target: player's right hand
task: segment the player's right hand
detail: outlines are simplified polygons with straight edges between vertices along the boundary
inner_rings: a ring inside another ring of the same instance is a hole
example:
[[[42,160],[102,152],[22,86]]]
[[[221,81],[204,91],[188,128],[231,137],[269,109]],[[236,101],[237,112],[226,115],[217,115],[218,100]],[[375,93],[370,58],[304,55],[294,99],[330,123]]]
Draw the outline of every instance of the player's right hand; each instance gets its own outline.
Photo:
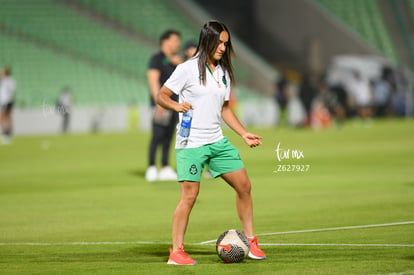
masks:
[[[178,112],[184,113],[191,109],[193,109],[193,107],[190,103],[186,102],[185,102],[178,104],[176,110]]]

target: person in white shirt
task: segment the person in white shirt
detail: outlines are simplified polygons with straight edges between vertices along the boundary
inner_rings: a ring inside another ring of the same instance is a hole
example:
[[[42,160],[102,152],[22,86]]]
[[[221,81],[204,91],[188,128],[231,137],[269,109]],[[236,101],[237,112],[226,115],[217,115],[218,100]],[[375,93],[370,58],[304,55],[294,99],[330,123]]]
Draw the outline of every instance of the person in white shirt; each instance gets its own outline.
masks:
[[[353,77],[349,84],[351,93],[355,102],[357,114],[360,118],[369,120],[372,116],[372,103],[373,99],[369,79],[361,74],[359,71],[355,70],[353,73]]]
[[[4,67],[1,74],[0,93],[0,126],[2,130],[3,138],[3,143],[6,144],[10,143],[12,134],[12,112],[14,101],[14,96],[16,88],[16,84],[15,80],[11,76],[11,71],[9,67]]]
[[[57,111],[62,117],[62,133],[67,133],[69,128],[70,118],[72,110],[72,98],[71,91],[70,87],[66,86],[67,87],[64,87],[57,101]]]
[[[188,139],[180,136],[180,131],[177,131],[176,140],[176,160],[178,179],[181,190],[181,198],[176,208],[173,216],[172,235],[173,246],[170,252],[168,264],[187,265],[197,264],[184,250],[184,237],[190,214],[199,192],[201,174],[206,165],[213,177],[222,177],[236,192],[236,205],[243,230],[250,242],[250,248],[249,257],[255,259],[265,259],[265,253],[259,248],[257,239],[253,231],[253,212],[251,192],[251,184],[238,151],[223,135],[220,125],[222,119],[233,131],[239,134],[248,146],[255,147],[262,144],[261,137],[246,130],[235,115],[229,105],[231,85],[235,82],[231,58],[233,51],[229,31],[224,24],[216,21],[210,21],[205,24],[201,30],[196,53],[194,57],[179,65],[162,87],[157,98],[157,103],[163,107],[178,112],[180,121],[176,128],[179,129],[184,114],[191,109],[193,113],[192,121]],[[172,94],[176,94],[180,97],[178,102],[171,100]]]

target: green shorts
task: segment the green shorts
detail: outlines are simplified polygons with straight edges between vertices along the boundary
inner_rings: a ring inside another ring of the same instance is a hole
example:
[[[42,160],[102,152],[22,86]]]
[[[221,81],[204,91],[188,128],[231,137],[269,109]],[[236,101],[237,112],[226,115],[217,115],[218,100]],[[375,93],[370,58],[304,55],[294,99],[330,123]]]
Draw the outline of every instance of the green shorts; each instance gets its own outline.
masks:
[[[178,181],[189,181],[200,182],[202,173],[206,165],[213,177],[217,177],[222,174],[235,171],[244,168],[244,165],[239,155],[239,150],[236,148],[229,142],[226,136],[219,141],[211,144],[209,144],[196,148],[176,149],[176,162],[178,177]]]

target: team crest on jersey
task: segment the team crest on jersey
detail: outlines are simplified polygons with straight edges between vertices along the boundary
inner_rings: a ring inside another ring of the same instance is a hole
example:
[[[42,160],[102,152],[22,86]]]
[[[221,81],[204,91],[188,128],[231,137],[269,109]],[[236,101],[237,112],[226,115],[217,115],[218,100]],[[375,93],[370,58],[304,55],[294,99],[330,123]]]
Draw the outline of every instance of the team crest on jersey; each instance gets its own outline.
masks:
[[[192,164],[190,168],[189,169],[190,174],[194,175],[197,174],[198,170],[195,164]]]

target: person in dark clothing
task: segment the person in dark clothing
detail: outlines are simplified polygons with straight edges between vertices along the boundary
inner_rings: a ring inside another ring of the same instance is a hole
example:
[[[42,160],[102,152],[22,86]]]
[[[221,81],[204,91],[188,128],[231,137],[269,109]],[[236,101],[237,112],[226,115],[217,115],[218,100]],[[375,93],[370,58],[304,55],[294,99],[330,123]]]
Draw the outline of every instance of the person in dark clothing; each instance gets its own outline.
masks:
[[[284,74],[276,83],[276,88],[274,96],[275,101],[278,105],[280,109],[280,120],[281,122],[285,120],[287,103],[288,103],[288,86],[289,84]]]
[[[309,75],[305,74],[302,83],[300,87],[299,96],[305,108],[307,115],[307,120],[309,123],[310,114],[313,100],[317,93],[317,90],[313,84]]]
[[[167,110],[156,104],[154,100],[157,96],[160,89],[164,83],[174,71],[177,65],[181,63],[182,59],[177,54],[180,48],[180,32],[173,30],[167,30],[160,36],[160,51],[153,55],[149,62],[147,74],[148,83],[151,94],[150,102],[153,110],[152,131],[152,136],[149,147],[149,165],[145,176],[147,181],[162,180],[177,180],[177,176],[175,172],[169,165],[169,150],[175,128],[178,121],[178,114],[173,111]],[[158,172],[155,162],[156,151],[160,145],[162,148],[162,158],[161,162],[162,168]],[[178,95],[172,95],[172,99],[178,101]]]

